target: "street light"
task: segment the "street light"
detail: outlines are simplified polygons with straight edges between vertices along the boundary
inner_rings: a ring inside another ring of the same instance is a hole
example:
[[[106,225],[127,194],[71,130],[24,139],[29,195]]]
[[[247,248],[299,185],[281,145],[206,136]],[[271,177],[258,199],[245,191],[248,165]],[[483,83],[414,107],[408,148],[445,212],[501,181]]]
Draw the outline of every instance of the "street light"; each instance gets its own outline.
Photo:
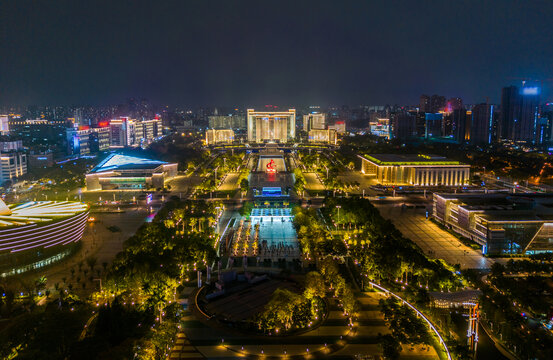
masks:
[[[338,222],[340,222],[340,213],[341,205],[336,205],[336,207],[338,210]]]

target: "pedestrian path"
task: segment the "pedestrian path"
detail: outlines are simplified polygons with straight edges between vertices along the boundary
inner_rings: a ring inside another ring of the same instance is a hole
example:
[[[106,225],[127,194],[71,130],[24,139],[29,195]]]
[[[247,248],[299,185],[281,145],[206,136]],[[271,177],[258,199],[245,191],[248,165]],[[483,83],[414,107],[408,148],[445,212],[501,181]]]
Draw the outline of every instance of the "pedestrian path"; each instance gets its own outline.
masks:
[[[169,358],[170,360],[181,359],[186,359],[190,360],[197,359],[203,359],[205,358],[190,342],[182,328],[178,333],[175,344],[171,350]],[[192,320],[190,313],[182,317],[182,321],[188,321]]]

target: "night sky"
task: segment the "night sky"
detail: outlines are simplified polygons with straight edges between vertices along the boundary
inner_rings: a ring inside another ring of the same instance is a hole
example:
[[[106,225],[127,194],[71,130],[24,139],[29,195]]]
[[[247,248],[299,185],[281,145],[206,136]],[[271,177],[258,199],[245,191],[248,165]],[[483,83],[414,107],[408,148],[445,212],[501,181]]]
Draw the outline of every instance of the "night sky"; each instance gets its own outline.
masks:
[[[301,1],[240,1],[236,0],[216,1],[115,1],[45,1],[1,0],[0,5],[0,104],[110,104],[122,102],[129,97],[145,97],[156,103],[189,106],[211,105],[228,106],[250,106],[268,104],[299,106],[313,104],[342,105],[416,104],[421,93],[461,97],[469,104],[489,100],[498,103],[502,86],[517,82],[518,77],[553,79],[553,1],[447,1],[368,1]],[[544,99],[553,94],[553,82],[544,82]]]

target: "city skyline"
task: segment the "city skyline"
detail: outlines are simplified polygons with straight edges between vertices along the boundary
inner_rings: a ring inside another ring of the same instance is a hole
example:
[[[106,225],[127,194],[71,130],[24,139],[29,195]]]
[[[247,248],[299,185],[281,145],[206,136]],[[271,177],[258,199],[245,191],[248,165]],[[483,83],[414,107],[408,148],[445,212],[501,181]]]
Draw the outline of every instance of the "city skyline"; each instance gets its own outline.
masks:
[[[129,97],[145,97],[156,103],[185,106],[216,104],[246,107],[262,104],[416,104],[421,94],[441,94],[447,97],[460,97],[467,103],[500,102],[502,86],[519,85],[522,78],[543,80],[543,101],[550,101],[553,51],[546,45],[553,32],[546,24],[553,12],[553,4],[541,1],[519,4],[515,2],[487,3],[466,2],[446,3],[441,2],[378,4],[318,2],[270,3],[243,2],[230,4],[222,2],[196,3],[177,2],[160,5],[146,2],[73,3],[69,2],[27,4],[11,1],[0,6],[0,50],[4,55],[0,61],[2,75],[0,104],[110,104]]]

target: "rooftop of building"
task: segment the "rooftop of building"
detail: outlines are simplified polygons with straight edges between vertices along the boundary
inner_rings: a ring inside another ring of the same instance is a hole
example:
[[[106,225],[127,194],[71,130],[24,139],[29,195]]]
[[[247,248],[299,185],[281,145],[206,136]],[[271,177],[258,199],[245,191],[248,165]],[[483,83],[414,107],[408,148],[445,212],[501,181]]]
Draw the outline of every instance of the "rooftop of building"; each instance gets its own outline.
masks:
[[[7,205],[0,199],[0,228],[8,226],[15,226],[52,221],[56,219],[74,215],[88,210],[88,206],[84,203],[68,201],[57,202],[55,201],[32,201],[20,204],[13,204]]]
[[[526,193],[514,194],[503,193],[487,194],[473,194],[436,194],[436,196],[452,201],[460,207],[471,212],[480,212],[479,216],[485,220],[493,222],[538,221],[549,221],[553,220],[553,193],[538,193],[530,194]]]
[[[458,161],[449,159],[445,157],[436,155],[410,154],[371,154],[363,156],[363,157],[372,162],[379,165],[465,165]]]
[[[131,156],[119,154],[111,154],[101,162],[94,168],[89,173],[98,173],[116,170],[153,170],[162,165],[168,164],[167,162],[142,158]]]

